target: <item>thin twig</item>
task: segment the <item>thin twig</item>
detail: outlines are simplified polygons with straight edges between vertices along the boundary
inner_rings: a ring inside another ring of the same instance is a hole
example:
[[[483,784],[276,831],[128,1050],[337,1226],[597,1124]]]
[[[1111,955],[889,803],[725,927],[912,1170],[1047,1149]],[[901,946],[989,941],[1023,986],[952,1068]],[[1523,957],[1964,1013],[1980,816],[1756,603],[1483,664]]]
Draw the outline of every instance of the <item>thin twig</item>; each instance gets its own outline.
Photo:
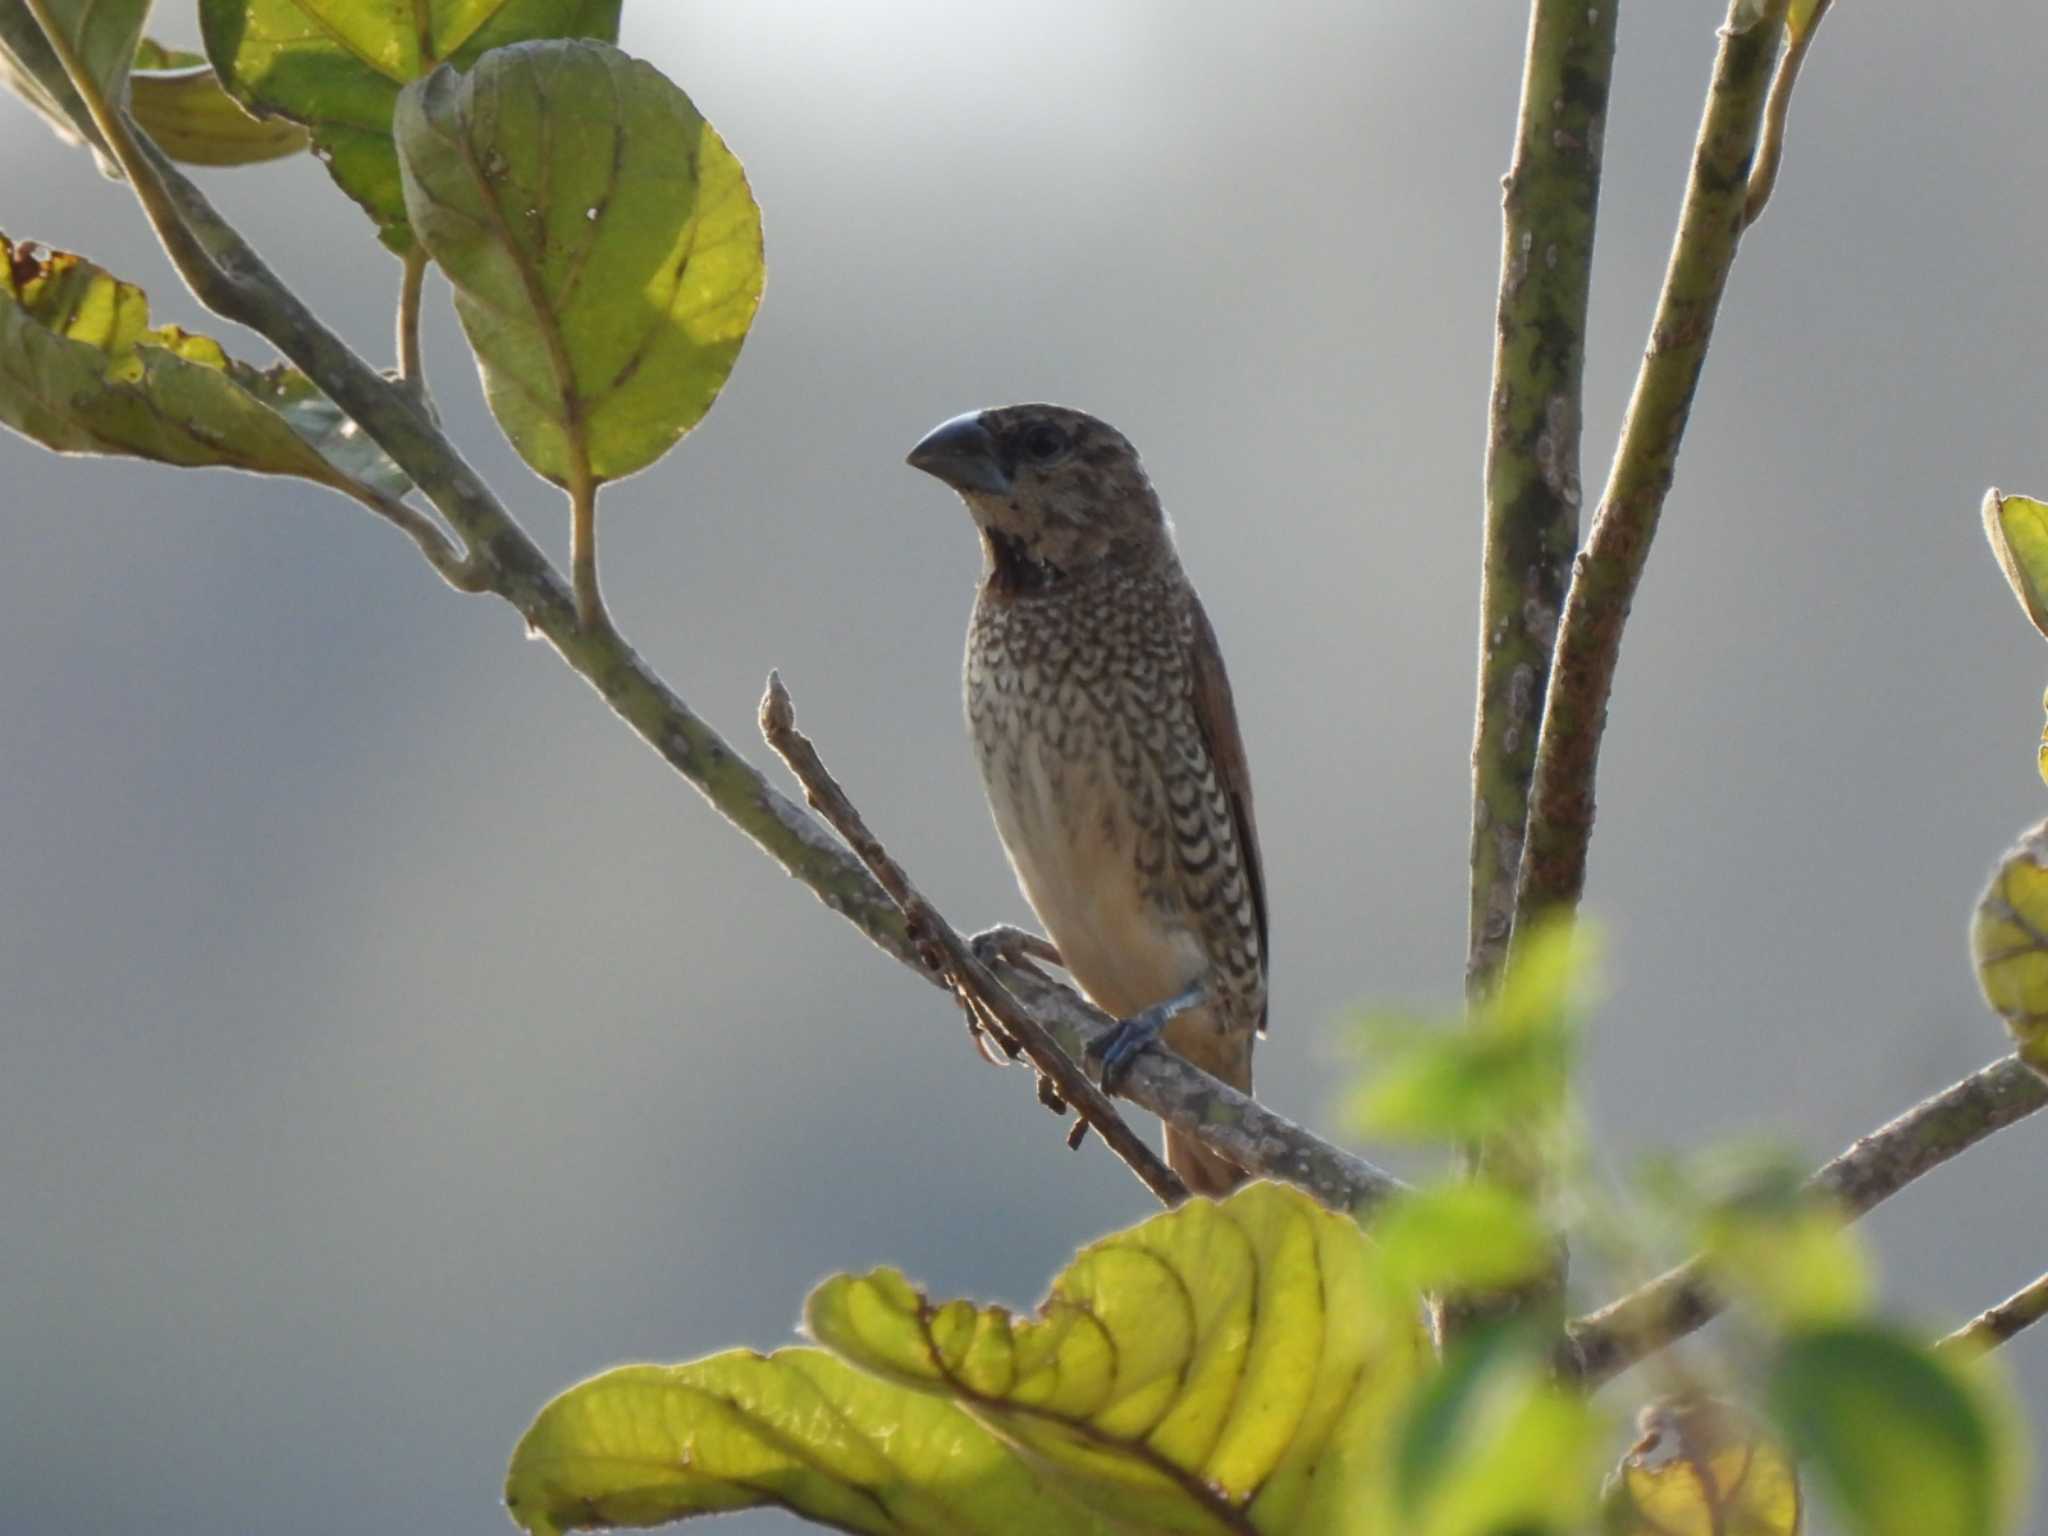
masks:
[[[1104,1094],[976,957],[966,942],[926,900],[872,832],[796,723],[793,702],[777,673],[771,671],[760,708],[761,733],[803,786],[809,803],[839,833],[903,913],[913,932],[938,946],[940,966],[951,982],[1014,1039],[1057,1092],[1166,1206],[1178,1205],[1189,1196],[1185,1184],[1129,1126]]]
[[[1512,926],[1512,944],[1519,945],[1538,911],[1575,909],[1583,887],[1593,819],[1596,768],[1623,631],[1672,479],[1683,432],[1744,221],[1744,198],[1764,101],[1782,32],[1786,0],[1733,0],[1721,41],[1669,268],[1604,495],[1568,591],[1544,710]]]
[[[610,625],[598,580],[596,526],[598,483],[590,466],[587,452],[580,443],[572,449],[569,491],[571,503],[572,528],[571,547],[572,585],[579,621],[585,628],[594,630]]]
[[[1619,6],[1574,0],[1533,0],[1513,161],[1503,184],[1503,240],[1486,457],[1479,680],[1475,733],[1467,992],[1474,1000],[1488,989],[1506,953],[1542,704],[1557,626],[1579,533],[1581,404],[1587,309],[1606,110]]]
[[[424,399],[427,391],[420,341],[420,318],[425,274],[432,263],[424,248],[416,242],[404,254],[402,279],[396,326],[396,341],[399,378]]]
[[[1761,141],[1747,186],[1744,215],[1745,225],[1756,223],[1774,190],[1782,163],[1785,131],[1790,101],[1804,61],[1818,27],[1829,8],[1832,0],[1815,0],[1801,27],[1788,26],[1787,47],[1779,63],[1766,106]]]
[[[1904,1187],[1990,1135],[2048,1106],[2048,1086],[2015,1056],[2007,1056],[1924,1101],[1847,1148],[1807,1180],[1807,1189],[1838,1201],[1846,1219],[1858,1218]],[[1702,1261],[1694,1260],[1664,1274],[1633,1293],[1568,1324],[1556,1361],[1560,1374],[1594,1386],[1708,1322],[1725,1306]]]
[[[1936,1350],[1968,1359],[1977,1357],[2008,1341],[2027,1327],[2048,1315],[2048,1274],[2044,1275],[1935,1343]]]

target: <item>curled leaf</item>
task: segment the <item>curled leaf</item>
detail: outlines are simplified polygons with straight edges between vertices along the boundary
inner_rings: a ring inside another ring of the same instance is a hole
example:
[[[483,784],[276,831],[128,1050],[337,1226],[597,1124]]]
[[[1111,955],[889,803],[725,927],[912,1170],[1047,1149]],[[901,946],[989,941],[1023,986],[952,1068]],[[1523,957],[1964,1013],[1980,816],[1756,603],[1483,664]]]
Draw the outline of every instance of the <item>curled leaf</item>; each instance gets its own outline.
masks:
[[[0,422],[59,452],[124,454],[179,466],[215,466],[290,475],[334,486],[356,477],[398,494],[408,482],[303,375],[281,367],[263,373],[229,358],[213,339],[170,326],[151,329],[146,295],[75,254],[49,251],[0,236]]]
[[[2039,1071],[2048,1069],[2048,821],[2032,828],[1998,865],[1977,907],[1971,930],[1971,947],[1979,983],[1988,1005],[2001,1016],[2018,1044],[2020,1055]]]
[[[2026,496],[2008,495],[1993,488],[1986,493],[1981,510],[1983,524],[1992,552],[2021,606],[2036,629],[2048,637],[2048,504]]]
[[[666,452],[711,406],[733,366],[759,303],[763,277],[760,217],[738,161],[682,92],[650,66],[598,42],[545,42],[494,51],[466,77],[444,69],[404,92],[396,114],[407,206],[418,236],[453,284],[458,315],[481,364],[489,405],[513,444],[535,471],[559,485],[629,476]]]
[[[1668,1398],[1646,1405],[1638,1419],[1639,1437],[1622,1458],[1602,1493],[1605,1536],[1800,1536],[1804,1513],[1797,1471],[1789,1456],[1734,1404],[1710,1398]]]
[[[285,157],[305,150],[310,140],[305,128],[281,118],[260,119],[243,109],[224,89],[203,56],[168,48],[146,37],[139,45],[129,80],[129,108],[136,121],[171,159],[192,164],[223,166],[257,163]]]

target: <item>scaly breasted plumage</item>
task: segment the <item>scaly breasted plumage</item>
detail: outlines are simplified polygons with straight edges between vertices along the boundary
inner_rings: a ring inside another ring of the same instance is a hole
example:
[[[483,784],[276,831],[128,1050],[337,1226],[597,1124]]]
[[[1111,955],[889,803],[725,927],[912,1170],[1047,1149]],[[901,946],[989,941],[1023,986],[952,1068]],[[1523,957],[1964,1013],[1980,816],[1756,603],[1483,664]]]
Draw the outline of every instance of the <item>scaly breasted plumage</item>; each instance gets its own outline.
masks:
[[[1253,1040],[1266,1021],[1267,918],[1247,763],[1216,635],[1181,567],[1165,514],[1135,452],[1119,432],[1084,413],[1051,405],[1017,405],[955,418],[920,442],[908,461],[958,489],[983,536],[987,561],[969,632],[965,673],[966,716],[995,821],[1021,885],[1071,975],[1097,1004],[1123,1020],[1201,991],[1164,1025],[1165,1043],[1218,1078],[1249,1091]],[[1190,1139],[1168,1132],[1168,1161],[1197,1193],[1226,1193],[1243,1175]]]

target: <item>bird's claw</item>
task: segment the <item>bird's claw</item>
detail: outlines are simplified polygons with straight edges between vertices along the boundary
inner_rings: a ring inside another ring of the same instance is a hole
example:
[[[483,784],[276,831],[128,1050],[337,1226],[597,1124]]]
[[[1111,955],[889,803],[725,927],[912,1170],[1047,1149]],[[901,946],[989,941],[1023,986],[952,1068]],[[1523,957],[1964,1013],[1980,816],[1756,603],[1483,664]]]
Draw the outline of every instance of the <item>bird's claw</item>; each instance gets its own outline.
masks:
[[[1118,1022],[1114,1028],[1089,1044],[1086,1054],[1102,1062],[1101,1084],[1105,1092],[1117,1092],[1137,1058],[1156,1043],[1172,1014],[1167,1005],[1155,1005]]]

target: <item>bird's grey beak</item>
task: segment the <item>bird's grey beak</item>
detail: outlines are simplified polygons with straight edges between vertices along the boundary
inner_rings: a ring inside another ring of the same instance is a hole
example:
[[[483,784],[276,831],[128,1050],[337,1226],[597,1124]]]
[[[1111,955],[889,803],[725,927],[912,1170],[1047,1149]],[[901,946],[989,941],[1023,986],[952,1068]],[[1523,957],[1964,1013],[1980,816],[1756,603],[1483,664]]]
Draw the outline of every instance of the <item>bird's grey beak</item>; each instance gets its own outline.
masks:
[[[905,461],[912,467],[924,471],[960,491],[1005,495],[1012,489],[1012,481],[1003,468],[995,440],[982,424],[978,413],[967,413],[948,420],[928,433],[911,451]]]

